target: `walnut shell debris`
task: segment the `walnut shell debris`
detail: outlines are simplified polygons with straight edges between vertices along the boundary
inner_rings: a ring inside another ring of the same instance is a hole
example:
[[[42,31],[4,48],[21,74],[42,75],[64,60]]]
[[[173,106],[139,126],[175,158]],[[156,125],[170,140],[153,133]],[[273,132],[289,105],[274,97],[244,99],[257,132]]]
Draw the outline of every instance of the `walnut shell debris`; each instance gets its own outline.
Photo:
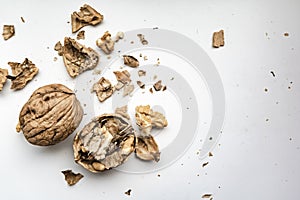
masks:
[[[86,47],[73,39],[69,37],[65,37],[64,42],[64,46],[62,47],[63,51],[62,54],[64,63],[69,74],[72,78],[74,78],[80,74],[87,70],[94,69],[97,65],[99,63],[100,57],[96,51],[89,47]]]
[[[130,73],[126,70],[122,71],[114,71],[113,73],[115,74],[117,81],[118,81],[124,84],[127,84],[131,82],[130,75]]]
[[[153,111],[150,107],[150,105],[144,105],[146,106],[141,105],[139,106],[137,106],[135,110],[136,111],[135,115],[136,123],[137,124],[144,134],[150,134],[150,132],[152,129],[153,128],[160,128],[160,129],[165,127],[169,124],[168,123],[165,117],[162,113]]]
[[[134,131],[130,123],[126,119],[119,115],[113,114],[104,114],[100,116],[95,118],[89,123],[79,132],[75,136],[73,145],[74,155],[75,162],[79,164],[89,171],[94,172],[99,172],[116,167],[120,165],[126,161],[128,157],[134,150],[135,140]]]
[[[72,33],[74,33],[81,29],[83,27],[88,25],[92,25],[94,26],[102,22],[103,20],[103,15],[102,15],[93,8],[90,6],[86,4],[85,4],[81,7],[79,12],[73,12],[73,14],[71,14],[71,21],[72,29]]]
[[[28,142],[35,145],[44,146],[57,144],[67,138],[78,126],[82,120],[83,110],[73,91],[61,84],[52,84],[50,85],[46,85],[35,90],[23,107],[19,115],[19,123],[16,130],[22,130],[23,133]]]
[[[7,40],[13,36],[14,36],[15,32],[15,30],[14,25],[4,25],[3,27],[3,31],[2,35],[5,41],[6,40]]]
[[[160,160],[160,152],[157,144],[153,137],[150,135],[144,135],[146,136],[141,135],[136,137],[135,149],[135,153],[137,157],[143,160],[147,160],[148,161],[153,160],[157,162]]]
[[[130,117],[128,113],[128,107],[126,104],[125,106],[119,107],[118,107],[115,109],[115,113],[118,114],[127,119],[130,120]]]
[[[213,47],[218,48],[222,46],[224,46],[224,32],[225,31],[221,30],[217,32],[214,32],[213,35]]]
[[[13,76],[9,76],[8,79],[9,77],[12,81],[11,89],[16,90],[18,90],[24,88],[29,81],[33,79],[38,72],[40,70],[27,58],[22,62],[24,63],[12,62],[8,62],[8,64],[11,67]]]
[[[123,91],[123,97],[124,97],[131,94],[134,90],[134,85],[132,84],[127,84],[129,85],[125,85]]]
[[[159,91],[163,88],[162,83],[162,81],[161,80],[157,81],[156,84],[155,82],[153,86],[155,90],[155,91]]]
[[[108,31],[106,31],[101,38],[100,38],[96,40],[96,44],[99,48],[103,50],[104,53],[109,54],[114,50],[114,46],[115,42],[112,40],[111,35]]]
[[[6,82],[7,79],[8,71],[9,70],[5,69],[0,68],[0,91],[2,91],[3,87]]]
[[[130,67],[131,67],[135,68],[139,66],[139,62],[135,57],[128,55],[123,55],[124,63],[126,65]]]
[[[84,39],[85,39],[85,32],[86,31],[83,30],[79,31],[76,37],[77,40]]]
[[[93,85],[92,92],[96,92],[96,94],[100,102],[102,102],[104,101],[112,95],[115,89],[114,88],[111,84],[109,80],[104,78],[105,77],[101,77],[99,81]]]
[[[65,171],[61,171],[64,175],[65,177],[65,181],[69,184],[67,185],[72,186],[74,185],[80,180],[84,177],[83,175],[79,173],[75,173],[71,170],[63,170]]]

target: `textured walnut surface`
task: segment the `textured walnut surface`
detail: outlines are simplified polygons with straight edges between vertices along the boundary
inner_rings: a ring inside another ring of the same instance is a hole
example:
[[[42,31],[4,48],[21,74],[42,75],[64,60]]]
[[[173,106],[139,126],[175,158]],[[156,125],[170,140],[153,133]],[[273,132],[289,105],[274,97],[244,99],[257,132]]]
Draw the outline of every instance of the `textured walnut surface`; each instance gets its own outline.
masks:
[[[157,162],[160,160],[160,154],[158,146],[156,142],[152,136],[150,135],[141,135],[136,137],[135,150],[136,156],[141,159],[144,160],[153,160]]]
[[[93,91],[94,93],[95,91],[99,101],[102,102],[104,101],[111,96],[112,96],[113,92],[114,92],[114,88],[111,84],[109,80],[104,78],[105,77],[101,77],[99,81],[93,85],[92,91]]]
[[[81,29],[83,27],[88,25],[92,25],[94,26],[102,22],[103,20],[103,15],[102,15],[93,8],[90,6],[86,4],[84,4],[80,9],[80,11],[78,12],[73,12],[71,15],[72,32],[74,33]]]
[[[14,36],[15,32],[14,25],[4,25],[3,27],[3,31],[2,35],[5,41],[6,40],[7,40],[13,36]]]
[[[3,87],[6,82],[7,78],[6,76],[8,75],[8,71],[9,70],[5,69],[0,68],[0,91],[1,91]]]
[[[118,114],[127,119],[130,120],[130,117],[128,113],[128,107],[126,104],[125,106],[119,107],[118,107],[115,109],[115,113]]]
[[[113,73],[115,74],[117,81],[118,81],[124,84],[127,84],[131,82],[130,75],[130,73],[126,70],[122,71],[114,71]]]
[[[39,88],[35,91],[33,93],[22,109],[19,116],[19,123],[17,129],[22,130],[25,137],[31,144],[43,146],[53,145],[67,138],[77,127],[80,123],[83,115],[83,110],[73,91],[61,84],[51,84]]]
[[[11,89],[18,90],[24,88],[29,81],[33,79],[36,74],[37,74],[39,70],[29,59],[25,58],[24,62],[23,63],[13,62],[8,62],[12,70],[13,77],[10,77],[11,80],[12,78],[12,82]]]
[[[61,172],[63,173],[65,177],[65,181],[67,182],[69,186],[71,186],[75,185],[78,181],[84,177],[83,175],[79,173],[75,173],[71,170],[65,170]]]
[[[115,41],[112,40],[111,35],[108,31],[106,31],[101,38],[100,38],[96,40],[96,44],[104,53],[109,54],[114,50],[114,47]]]
[[[89,123],[79,132],[75,135],[73,146],[75,163],[76,162],[81,165],[88,170],[92,172],[98,172],[113,168],[118,166],[125,162],[130,154],[134,151],[134,147],[135,141],[134,131],[130,123],[126,119],[119,115],[113,114],[104,114],[95,118]]]
[[[224,46],[224,32],[225,31],[221,30],[217,32],[214,32],[213,35],[213,47],[217,48],[223,46]]]
[[[77,42],[73,39],[68,37],[65,37],[64,42],[64,46],[62,47],[63,51],[62,52],[64,63],[70,76],[73,78],[77,76],[83,72],[90,69],[94,69],[97,65],[100,59],[100,57],[96,51],[89,47],[85,47],[85,46]]]
[[[139,66],[139,62],[135,57],[128,55],[123,55],[124,63],[125,65],[135,68]]]

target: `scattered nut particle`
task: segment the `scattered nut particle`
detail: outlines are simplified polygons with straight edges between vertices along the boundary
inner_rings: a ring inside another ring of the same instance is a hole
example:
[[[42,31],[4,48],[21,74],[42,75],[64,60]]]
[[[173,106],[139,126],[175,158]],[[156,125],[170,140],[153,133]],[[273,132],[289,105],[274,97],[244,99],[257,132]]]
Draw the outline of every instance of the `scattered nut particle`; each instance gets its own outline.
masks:
[[[8,62],[8,64],[12,69],[13,76],[9,76],[8,78],[12,80],[12,82],[11,89],[16,90],[18,90],[24,88],[28,82],[32,80],[35,77],[39,70],[28,58],[24,58],[26,59],[22,62],[24,63],[12,62]]]
[[[90,6],[86,4],[85,4],[81,7],[79,12],[73,12],[71,15],[72,33],[74,33],[81,29],[83,27],[88,25],[92,25],[94,26],[102,22],[103,20],[103,15],[102,15],[93,8]]]
[[[145,56],[143,57],[144,61],[148,60],[148,58],[149,57]]]
[[[218,32],[214,32],[213,35],[213,47],[218,48],[222,46],[224,46],[224,32],[225,31],[221,30]]]
[[[171,78],[170,79],[170,80],[174,80],[176,78],[173,77]]]
[[[130,85],[125,85],[123,91],[123,97],[124,97],[132,93],[134,89],[134,85],[132,84]]]
[[[82,30],[78,32],[77,36],[77,40],[81,40],[80,39],[84,40],[85,38],[85,32],[86,31]]]
[[[54,56],[53,61],[57,61],[57,59],[59,58],[55,57]]]
[[[161,59],[157,58],[157,65],[156,63],[157,66],[160,65],[160,60]]]
[[[118,81],[124,84],[129,84],[131,81],[130,77],[130,73],[126,70],[122,70],[124,71],[116,71],[112,72],[114,73],[117,80]]]
[[[14,25],[4,25],[3,28],[3,33],[2,33],[4,40],[7,40],[13,36],[14,36],[15,32],[15,30]]]
[[[65,170],[61,172],[64,174],[66,182],[67,182],[69,186],[71,186],[75,185],[78,181],[84,177],[82,174],[78,173],[71,172],[73,171],[71,170]]]
[[[143,82],[139,81],[137,81],[137,85],[142,89],[144,89],[145,88],[145,84]]]
[[[127,119],[130,120],[130,117],[128,113],[128,108],[126,104],[125,106],[119,107],[118,106],[115,110],[115,113],[118,114]]]
[[[138,70],[138,75],[139,77],[144,76],[146,75],[146,71],[144,70]]]
[[[164,87],[163,85],[162,91],[165,91],[167,88],[166,84]]]
[[[9,70],[5,69],[0,68],[0,91],[2,91],[3,87],[6,82],[7,79],[8,71]]]
[[[143,34],[137,34],[138,38],[139,36],[140,41],[143,45],[147,45],[148,43],[149,42],[145,39]]]
[[[284,34],[285,37],[288,37],[289,35],[288,31],[287,33],[286,31]]]
[[[64,42],[64,46],[62,47],[63,53],[63,61],[69,75],[73,78],[77,77],[77,76],[85,71],[92,69],[93,69],[98,65],[100,58],[100,57],[97,52],[93,49],[89,47],[86,47],[73,39],[69,37],[65,37]]]
[[[109,54],[114,50],[114,46],[115,42],[112,40],[111,35],[108,31],[106,31],[101,38],[100,38],[96,40],[96,44],[99,48],[103,50],[104,53]]]
[[[153,78],[153,80],[156,80],[157,79],[157,75],[154,75]]]
[[[133,190],[129,189],[124,193],[129,196],[131,195],[131,191]]]
[[[125,85],[125,84],[119,81],[118,81],[116,85],[114,86],[116,90],[118,90],[122,89]]]
[[[202,167],[206,167],[204,166],[208,165],[209,162],[206,162],[202,164]]]
[[[160,177],[162,175],[159,174],[156,176]]]
[[[213,156],[212,152],[209,152],[209,157],[212,157]]]
[[[265,121],[269,121],[269,119],[267,117]]]
[[[24,24],[25,22],[25,21],[23,17],[21,17],[21,20]]]
[[[288,85],[288,89],[291,89],[290,85],[289,87]]]
[[[201,196],[203,197],[201,198],[209,198],[213,195],[211,194],[205,194]]]
[[[210,137],[209,136],[209,140],[212,140],[214,138]]]
[[[125,65],[135,68],[139,66],[139,62],[135,57],[128,55],[123,55],[124,63]]]
[[[118,42],[119,40],[124,38],[124,33],[120,31],[118,32],[117,33],[115,37],[115,42]]]
[[[153,93],[153,89],[151,88],[149,89],[150,93]]]
[[[92,92],[96,92],[96,94],[98,98],[99,101],[102,102],[104,101],[111,96],[112,96],[113,92],[114,92],[114,88],[111,84],[109,80],[104,78],[105,77],[101,77],[99,81],[93,85]]]
[[[143,57],[141,52],[139,55],[139,57]]]
[[[266,92],[268,92],[268,89],[266,88],[263,90]]]
[[[99,69],[94,69],[93,71],[93,75],[100,75],[101,74],[101,70]]]
[[[60,41],[59,41],[55,44],[54,49],[56,51],[57,51],[59,56],[62,56],[63,54],[63,47]]]
[[[160,91],[162,88],[163,87],[161,83],[163,82],[160,80],[156,82],[153,86],[156,91]]]
[[[274,78],[275,76],[275,75],[274,71],[270,71],[270,73],[271,73]]]

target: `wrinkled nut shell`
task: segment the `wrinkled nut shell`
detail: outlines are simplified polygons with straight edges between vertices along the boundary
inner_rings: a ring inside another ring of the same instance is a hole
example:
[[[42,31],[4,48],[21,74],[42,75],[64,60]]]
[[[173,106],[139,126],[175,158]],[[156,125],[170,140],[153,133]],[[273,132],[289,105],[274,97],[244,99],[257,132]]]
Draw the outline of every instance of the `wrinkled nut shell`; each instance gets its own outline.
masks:
[[[73,146],[74,154],[74,158],[75,162],[79,164],[88,170],[95,173],[110,169],[118,166],[125,162],[130,154],[134,151],[135,139],[134,130],[130,123],[126,119],[119,115],[115,114],[104,114],[95,118],[89,123],[79,132],[75,135]]]
[[[39,88],[35,91],[33,93],[22,109],[19,116],[19,123],[17,126],[17,130],[22,130],[23,133],[28,142],[35,145],[44,146],[53,145],[67,138],[78,126],[82,120],[83,110],[73,91],[61,84],[51,84]]]

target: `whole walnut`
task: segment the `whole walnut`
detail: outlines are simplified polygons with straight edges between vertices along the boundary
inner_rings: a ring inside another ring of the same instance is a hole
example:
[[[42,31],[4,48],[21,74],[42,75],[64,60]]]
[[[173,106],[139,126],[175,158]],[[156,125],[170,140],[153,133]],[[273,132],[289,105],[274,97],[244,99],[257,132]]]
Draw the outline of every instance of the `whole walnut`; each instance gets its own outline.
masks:
[[[39,88],[35,91],[33,93],[22,109],[19,116],[19,123],[17,127],[18,132],[22,130],[23,133],[28,142],[35,145],[44,146],[57,144],[67,138],[78,126],[82,120],[83,110],[73,91],[61,84],[51,84]]]

